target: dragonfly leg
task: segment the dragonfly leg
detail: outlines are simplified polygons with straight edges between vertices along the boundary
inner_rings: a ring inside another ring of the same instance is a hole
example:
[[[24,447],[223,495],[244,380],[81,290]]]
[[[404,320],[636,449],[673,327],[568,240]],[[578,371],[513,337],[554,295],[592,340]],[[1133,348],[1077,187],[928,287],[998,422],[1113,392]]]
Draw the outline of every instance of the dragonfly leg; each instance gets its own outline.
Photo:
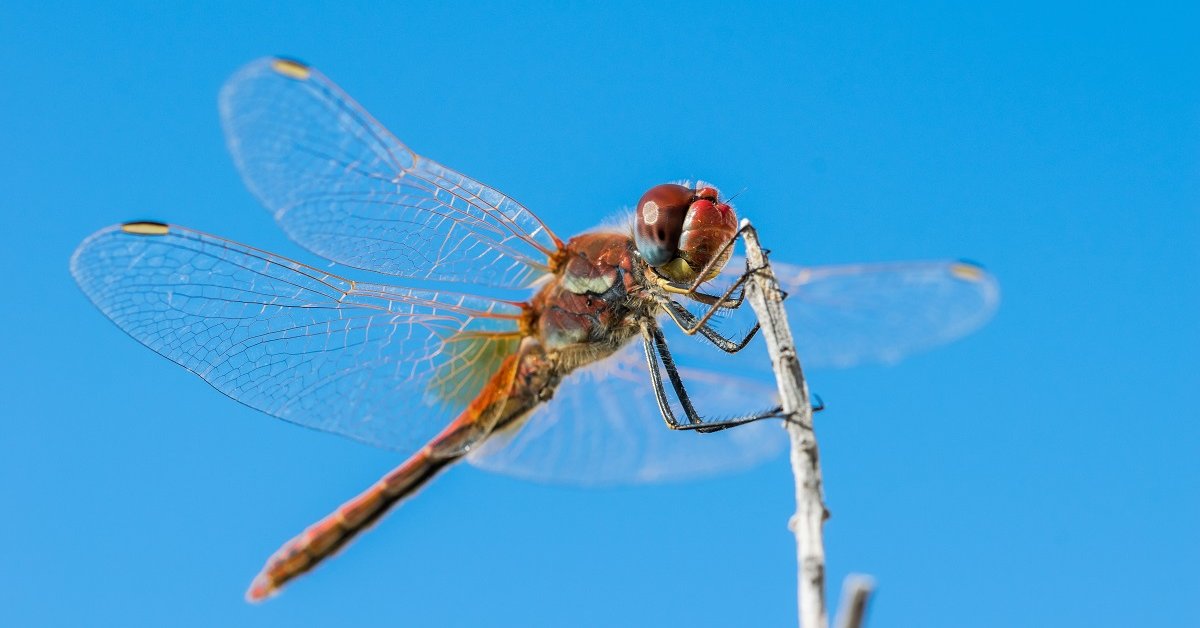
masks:
[[[736,309],[740,307],[745,298],[744,282],[759,270],[747,268],[746,272],[720,297],[700,291],[699,287],[710,278],[726,253],[751,226],[747,224],[740,227],[730,239],[726,241],[697,274],[696,278],[690,283],[677,282],[659,274],[655,268],[649,269],[658,276],[660,285],[668,292],[682,295],[704,304],[712,306],[717,309]],[[764,258],[769,256],[769,250],[763,250]],[[711,314],[704,316],[705,321]],[[737,296],[731,296],[737,290]]]
[[[652,325],[643,325],[642,330],[645,350],[652,383],[660,411],[669,428],[676,430],[694,430],[704,433],[709,433],[767,418],[782,417],[782,409],[778,407],[744,416],[714,421],[707,421],[702,418],[694,407],[672,358],[661,330]],[[687,418],[687,423],[682,423],[676,418],[665,389],[660,370],[660,359]]]
[[[712,255],[707,263],[701,268],[696,277],[690,284],[674,281],[659,274],[656,269],[651,269],[660,278],[660,284],[666,291],[685,295],[707,304],[719,304],[728,308],[736,308],[742,303],[744,292],[726,304],[725,300],[732,294],[733,289],[728,290],[726,294],[718,298],[700,291],[699,288],[711,275],[720,270],[718,264],[722,263],[723,259],[739,238],[743,236],[749,225],[743,225]]]
[[[736,353],[742,350],[756,334],[759,329],[757,322],[750,331],[741,340],[735,340],[723,335],[705,322],[702,322],[682,305],[668,298],[666,310],[676,324],[686,333],[699,333],[722,350],[728,353]]]
[[[732,353],[739,351],[745,346],[758,330],[758,324],[740,341],[734,341],[719,334],[708,325],[708,321],[719,311],[739,308],[744,299],[745,293],[744,285],[762,268],[747,268],[731,286],[719,298],[696,290],[714,262],[710,261],[701,272],[696,281],[686,288],[672,283],[667,291],[684,294],[696,301],[709,306],[708,310],[698,318],[673,300],[667,297],[666,310],[676,324],[686,335],[702,334],[723,350]],[[727,241],[722,250],[730,246],[744,232],[744,228],[739,230],[731,240]],[[739,295],[733,299],[728,298],[737,290]],[[786,298],[786,294],[781,291],[780,298]]]

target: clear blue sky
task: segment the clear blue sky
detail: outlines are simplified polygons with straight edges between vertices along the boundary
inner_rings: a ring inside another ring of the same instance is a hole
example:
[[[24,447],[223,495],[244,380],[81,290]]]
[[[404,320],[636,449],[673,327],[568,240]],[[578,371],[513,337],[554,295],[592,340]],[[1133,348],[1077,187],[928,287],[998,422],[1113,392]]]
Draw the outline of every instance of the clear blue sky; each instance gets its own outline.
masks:
[[[1200,14],[1140,2],[1124,8],[1015,6],[1000,10],[937,4],[913,8],[689,4],[648,10],[639,3],[465,6],[405,1],[382,9],[332,1],[257,8],[211,3],[204,7],[52,5],[0,8],[0,220],[6,269],[0,434],[0,539],[0,625],[789,625],[794,622],[794,546],[784,524],[793,506],[787,460],[700,483],[598,490],[540,486],[463,467],[451,471],[329,565],[262,607],[241,601],[249,579],[276,545],[399,462],[399,456],[273,420],[235,403],[126,337],[88,304],[67,273],[67,258],[82,237],[104,225],[137,217],[170,220],[303,258],[243,188],[223,145],[215,104],[218,87],[237,66],[265,54],[289,54],[322,68],[417,150],[506,190],[565,235],[589,227],[661,181],[699,176],[732,191],[781,257],[806,264],[961,256],[981,261],[1001,279],[1005,300],[991,325],[958,344],[890,366],[811,373],[812,385],[831,407],[818,422],[832,519],[826,524],[831,598],[851,570],[879,578],[871,626],[1198,625],[1200,581],[1200,364],[1200,79]]]

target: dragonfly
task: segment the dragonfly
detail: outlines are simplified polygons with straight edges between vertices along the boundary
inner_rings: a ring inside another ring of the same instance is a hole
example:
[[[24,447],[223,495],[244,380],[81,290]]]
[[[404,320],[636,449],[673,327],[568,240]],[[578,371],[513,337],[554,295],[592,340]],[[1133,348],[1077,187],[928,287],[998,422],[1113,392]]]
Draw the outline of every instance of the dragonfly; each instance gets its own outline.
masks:
[[[744,281],[757,271],[733,254],[741,227],[733,207],[713,185],[668,183],[649,188],[624,223],[561,239],[530,210],[497,190],[412,151],[326,76],[308,65],[286,58],[263,58],[238,70],[220,90],[219,109],[228,146],[245,183],[291,239],[331,264],[310,265],[186,227],[147,220],[114,225],[88,236],[71,257],[71,273],[89,299],[126,333],[242,404],[287,421],[406,453],[405,462],[275,551],[250,586],[246,598],[259,602],[332,555],[440,472],[462,459],[484,469],[534,479],[586,484],[665,481],[746,468],[783,450],[783,431],[764,429],[779,412],[752,324],[743,318]],[[870,362],[887,363],[965,335],[989,320],[999,300],[995,277],[969,261],[930,261],[807,267],[772,261],[805,364],[841,367]],[[372,283],[330,272],[334,264],[387,280]]]

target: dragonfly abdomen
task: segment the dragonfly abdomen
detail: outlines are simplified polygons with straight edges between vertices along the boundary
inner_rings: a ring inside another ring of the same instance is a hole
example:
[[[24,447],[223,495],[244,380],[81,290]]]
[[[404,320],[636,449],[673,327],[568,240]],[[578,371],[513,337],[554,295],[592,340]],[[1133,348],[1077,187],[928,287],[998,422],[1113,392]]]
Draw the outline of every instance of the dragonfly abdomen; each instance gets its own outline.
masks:
[[[417,452],[370,487],[284,545],[271,557],[246,594],[248,601],[259,601],[273,594],[289,581],[313,568],[321,561],[335,554],[359,533],[367,529],[401,501],[411,496],[439,472],[460,459],[481,443],[497,428],[517,422],[550,396],[560,377],[559,371],[547,358],[540,345],[531,339],[521,345],[516,353],[506,357],[457,419]]]
[[[460,457],[435,457],[429,444],[365,491],[349,501],[284,545],[270,558],[261,573],[255,578],[246,594],[248,601],[260,601],[272,595],[287,582],[315,567],[321,561],[335,554],[359,533],[369,528],[396,504],[413,493],[440,471]]]

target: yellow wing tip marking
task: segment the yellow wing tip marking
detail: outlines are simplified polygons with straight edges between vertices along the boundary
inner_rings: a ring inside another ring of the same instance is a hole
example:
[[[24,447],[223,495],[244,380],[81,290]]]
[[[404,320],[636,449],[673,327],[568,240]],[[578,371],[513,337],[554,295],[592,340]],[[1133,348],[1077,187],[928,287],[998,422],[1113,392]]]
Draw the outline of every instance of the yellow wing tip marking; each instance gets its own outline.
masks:
[[[137,235],[154,235],[156,236],[167,235],[170,231],[169,225],[163,223],[147,221],[139,221],[122,224],[121,229],[125,233]]]
[[[954,264],[950,268],[951,274],[958,278],[966,281],[977,282],[983,279],[986,273],[983,268],[975,264],[967,262],[959,262]]]
[[[274,71],[284,76],[298,80],[307,80],[311,74],[311,68],[305,64],[295,60],[283,58],[277,58],[272,61],[271,66]]]

